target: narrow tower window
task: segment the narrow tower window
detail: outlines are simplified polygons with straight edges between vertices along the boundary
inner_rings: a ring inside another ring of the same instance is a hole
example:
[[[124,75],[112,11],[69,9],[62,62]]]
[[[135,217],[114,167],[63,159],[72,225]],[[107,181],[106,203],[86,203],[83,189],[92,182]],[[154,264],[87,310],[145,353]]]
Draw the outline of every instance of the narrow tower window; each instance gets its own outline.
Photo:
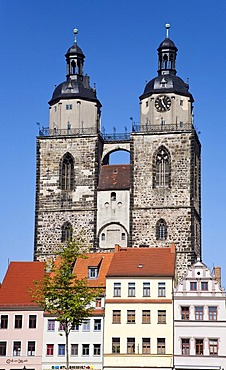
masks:
[[[153,173],[154,177],[153,176],[154,182],[154,186],[155,188],[160,187],[164,188],[169,187],[170,183],[170,157],[167,151],[164,147],[160,147],[158,151],[154,161],[154,169]]]
[[[60,181],[60,186],[62,190],[66,190],[69,191],[73,190],[74,180],[74,160],[71,154],[70,153],[66,153],[63,158],[61,162]]]
[[[157,222],[156,227],[156,239],[159,240],[166,240],[167,236],[167,226],[165,220],[161,219]]]
[[[62,227],[61,243],[62,242],[66,242],[67,240],[71,241],[72,237],[72,224],[71,226],[70,222],[65,222]]]
[[[116,194],[117,193],[113,192],[111,194],[111,201],[116,201]]]

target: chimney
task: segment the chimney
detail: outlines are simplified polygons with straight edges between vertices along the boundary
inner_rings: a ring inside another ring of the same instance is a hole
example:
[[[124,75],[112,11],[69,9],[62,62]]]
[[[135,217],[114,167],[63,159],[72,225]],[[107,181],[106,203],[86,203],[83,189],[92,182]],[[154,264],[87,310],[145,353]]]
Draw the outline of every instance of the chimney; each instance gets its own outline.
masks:
[[[117,253],[119,253],[120,249],[120,246],[117,244],[115,244],[114,252]]]
[[[175,254],[176,250],[175,249],[175,245],[173,242],[170,247],[171,249],[171,253]]]
[[[221,287],[221,267],[214,267],[214,273],[216,281],[218,282]]]

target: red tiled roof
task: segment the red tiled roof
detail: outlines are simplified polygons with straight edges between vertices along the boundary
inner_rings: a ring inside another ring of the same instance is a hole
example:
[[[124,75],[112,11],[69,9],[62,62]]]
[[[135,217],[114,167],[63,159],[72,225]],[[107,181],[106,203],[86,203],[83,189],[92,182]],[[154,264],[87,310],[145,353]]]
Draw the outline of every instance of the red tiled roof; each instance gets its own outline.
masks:
[[[89,285],[93,287],[106,287],[106,275],[108,271],[110,264],[114,254],[113,252],[108,252],[110,253],[89,253],[85,255],[89,258],[84,259],[80,258],[77,260],[74,269],[74,271],[78,279],[88,278],[88,268],[91,267],[97,267],[98,269],[98,277],[95,279],[88,279]]]
[[[45,262],[11,262],[8,269],[0,289],[0,306],[37,306],[33,301],[29,290],[34,287],[33,282],[36,280],[41,280],[44,273],[45,266]]]
[[[173,245],[169,248],[126,248],[118,248],[115,253],[108,271],[107,277],[144,277],[150,276],[173,277],[175,269],[175,246]]]
[[[100,178],[98,188],[98,190],[125,190],[130,188],[130,165],[104,165],[101,167]]]

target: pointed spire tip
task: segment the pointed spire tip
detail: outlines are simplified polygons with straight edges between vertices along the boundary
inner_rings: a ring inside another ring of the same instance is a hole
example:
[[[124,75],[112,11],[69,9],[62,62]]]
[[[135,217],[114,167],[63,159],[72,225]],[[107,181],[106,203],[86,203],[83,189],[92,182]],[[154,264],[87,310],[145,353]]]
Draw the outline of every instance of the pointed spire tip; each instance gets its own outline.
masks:
[[[76,36],[78,33],[78,29],[76,28],[73,29],[74,39],[74,43],[76,43]]]
[[[169,38],[169,34],[170,24],[168,23],[167,22],[165,26],[166,30],[166,38]]]

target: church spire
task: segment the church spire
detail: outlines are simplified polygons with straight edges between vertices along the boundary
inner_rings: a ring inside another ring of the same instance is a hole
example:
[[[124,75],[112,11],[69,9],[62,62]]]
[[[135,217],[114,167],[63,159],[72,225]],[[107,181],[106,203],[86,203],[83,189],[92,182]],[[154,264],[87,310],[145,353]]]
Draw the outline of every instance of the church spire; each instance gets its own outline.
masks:
[[[76,36],[78,33],[78,29],[75,28],[73,31],[74,35],[74,43],[72,47],[68,49],[68,50],[65,56],[66,57],[67,71],[67,80],[73,79],[77,79],[79,75],[80,76],[83,76],[84,62],[85,56],[82,51],[80,47],[77,44]]]
[[[167,23],[165,26],[166,28],[166,36],[165,40],[161,43],[158,49],[158,75],[165,75],[167,74],[176,75],[176,60],[177,50],[178,50],[174,43],[169,37],[169,32],[170,24]]]

